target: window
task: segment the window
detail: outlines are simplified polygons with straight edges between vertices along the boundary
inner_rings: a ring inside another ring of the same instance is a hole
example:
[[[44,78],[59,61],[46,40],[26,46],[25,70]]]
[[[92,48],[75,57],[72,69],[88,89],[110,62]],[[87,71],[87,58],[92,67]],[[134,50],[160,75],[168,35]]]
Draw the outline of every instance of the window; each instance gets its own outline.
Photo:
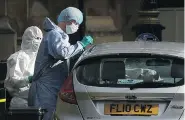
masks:
[[[142,82],[162,83],[167,84],[167,83],[176,85],[178,82],[178,85],[182,85],[184,80],[183,81],[184,75],[184,61],[180,59],[172,58],[160,57],[156,56],[152,57],[144,57],[139,56],[135,57],[115,58],[101,58],[97,60],[92,60],[90,63],[88,59],[85,63],[80,65],[77,69],[77,78],[81,83],[92,86],[114,86],[128,87],[131,85]]]

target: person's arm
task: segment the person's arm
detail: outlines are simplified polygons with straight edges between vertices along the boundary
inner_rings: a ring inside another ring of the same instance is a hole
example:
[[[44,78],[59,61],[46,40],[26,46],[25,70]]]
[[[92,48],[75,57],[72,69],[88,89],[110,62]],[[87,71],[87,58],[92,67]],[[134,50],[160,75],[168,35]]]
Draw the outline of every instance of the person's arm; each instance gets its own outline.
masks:
[[[70,45],[68,36],[62,36],[61,34],[54,31],[51,31],[49,35],[48,41],[49,40],[48,44],[49,54],[53,56],[54,58],[61,59],[67,59],[74,56],[83,50],[83,47],[81,43],[79,42],[81,41],[76,41],[78,42],[74,45]]]
[[[18,59],[16,58],[12,58],[7,61],[8,66],[7,66],[9,70],[9,73],[6,74],[9,74],[9,78],[10,77],[8,82],[9,82],[8,84],[15,88],[19,88],[27,86],[29,83],[28,76],[23,76],[24,69],[27,67],[27,63],[26,63],[27,61],[23,59],[19,58]]]

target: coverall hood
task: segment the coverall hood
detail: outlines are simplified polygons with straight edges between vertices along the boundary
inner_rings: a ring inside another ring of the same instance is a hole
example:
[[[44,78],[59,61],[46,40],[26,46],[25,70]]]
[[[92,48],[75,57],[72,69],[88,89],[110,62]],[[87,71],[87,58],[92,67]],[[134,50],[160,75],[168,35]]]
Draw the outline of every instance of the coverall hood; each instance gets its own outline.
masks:
[[[28,27],[25,31],[22,37],[22,40],[21,49],[26,52],[37,52],[39,48],[41,41],[43,37],[43,33],[42,32],[39,28],[35,26],[30,26],[32,27]]]

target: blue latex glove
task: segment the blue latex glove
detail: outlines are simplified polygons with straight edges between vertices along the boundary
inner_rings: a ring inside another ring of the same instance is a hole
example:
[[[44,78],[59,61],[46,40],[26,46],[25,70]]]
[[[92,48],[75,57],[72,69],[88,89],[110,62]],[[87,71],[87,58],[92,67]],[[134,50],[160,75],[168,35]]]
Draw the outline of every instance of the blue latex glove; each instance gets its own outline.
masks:
[[[90,36],[84,36],[82,40],[81,39],[81,43],[84,48],[90,44],[93,44],[93,38]]]

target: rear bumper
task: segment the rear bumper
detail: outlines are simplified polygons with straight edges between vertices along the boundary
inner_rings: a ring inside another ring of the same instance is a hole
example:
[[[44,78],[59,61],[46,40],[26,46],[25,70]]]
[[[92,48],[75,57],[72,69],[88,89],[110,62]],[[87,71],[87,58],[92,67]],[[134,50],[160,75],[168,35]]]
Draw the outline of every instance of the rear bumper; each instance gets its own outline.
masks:
[[[131,119],[123,118],[116,119],[114,118],[107,118],[93,119],[90,120],[183,120],[185,119],[183,118],[184,119],[180,118],[182,119],[177,118],[173,119],[175,118],[169,119],[171,118],[157,118],[159,119],[145,118],[146,119],[141,118],[137,117],[139,118],[135,117],[137,118],[129,118]],[[89,120],[90,119],[83,119],[85,120]]]
[[[57,103],[55,114],[55,119],[53,120],[90,120],[88,119],[86,118],[88,117],[83,118],[79,109],[77,105],[75,105],[64,102],[58,98]],[[179,112],[180,116],[176,114],[177,115],[166,115],[162,117],[138,117],[140,116],[136,117],[120,117],[122,116],[118,117],[107,117],[103,116],[98,118],[98,120],[124,120],[122,119],[131,120],[184,120],[184,113],[180,113]],[[95,117],[94,115],[93,117]],[[94,120],[93,118],[92,120]]]
[[[55,114],[55,119],[53,120],[83,120],[83,117],[82,117],[79,109],[77,105],[75,105],[64,102],[58,98],[57,103]]]

